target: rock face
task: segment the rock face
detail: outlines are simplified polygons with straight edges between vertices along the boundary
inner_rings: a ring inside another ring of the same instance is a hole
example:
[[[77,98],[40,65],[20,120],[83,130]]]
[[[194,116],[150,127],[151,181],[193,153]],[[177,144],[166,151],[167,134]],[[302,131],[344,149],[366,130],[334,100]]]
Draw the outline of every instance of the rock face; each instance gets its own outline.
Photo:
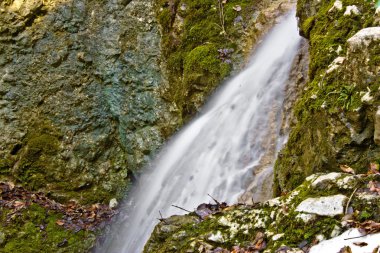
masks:
[[[44,189],[53,193],[59,200],[75,199],[86,202],[107,201],[113,196],[120,196],[128,181],[128,173],[143,166],[162,143],[171,124],[168,104],[160,96],[158,90],[163,81],[160,71],[160,36],[152,1],[88,1],[82,0],[64,1],[16,0],[1,2],[0,7],[0,167],[1,177],[17,181],[33,189]]]
[[[228,207],[202,220],[194,213],[183,216],[174,216],[164,220],[155,228],[151,238],[145,248],[144,252],[234,252],[233,249],[241,248],[253,250],[260,246],[261,252],[278,252],[282,249],[288,252],[303,252],[319,241],[338,236],[351,226],[346,220],[354,220],[358,222],[368,219],[379,220],[378,210],[380,197],[376,191],[371,191],[369,184],[378,184],[379,175],[358,175],[354,176],[349,174],[335,173],[333,174],[317,174],[310,177],[300,186],[286,195],[254,206],[238,205]],[[256,243],[258,235],[265,243]],[[351,190],[352,185],[356,187],[356,191]],[[347,202],[351,195],[351,200]]]
[[[344,206],[348,199],[346,196],[342,195],[335,195],[333,196],[324,197],[316,198],[309,198],[305,200],[298,205],[296,209],[297,212],[301,212],[311,214],[315,214],[321,216],[328,216],[333,217],[337,215],[343,215],[344,213]]]
[[[310,50],[309,81],[295,106],[295,116],[296,120],[293,124],[288,143],[280,154],[275,167],[275,190],[277,194],[291,190],[302,182],[304,178],[313,173],[324,171],[339,171],[340,165],[348,165],[358,172],[364,172],[370,163],[376,162],[380,154],[379,146],[375,143],[376,113],[379,103],[380,66],[379,55],[379,27],[375,27],[376,9],[374,2],[343,1],[311,1],[298,1],[297,15],[300,19],[301,34],[309,40]],[[350,15],[344,15],[346,10],[350,10]]]

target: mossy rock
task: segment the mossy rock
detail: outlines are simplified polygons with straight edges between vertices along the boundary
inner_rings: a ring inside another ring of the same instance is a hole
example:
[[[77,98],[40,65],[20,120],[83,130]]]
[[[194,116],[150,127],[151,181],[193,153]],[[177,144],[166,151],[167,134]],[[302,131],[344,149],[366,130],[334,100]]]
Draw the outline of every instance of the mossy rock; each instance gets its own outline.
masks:
[[[380,49],[378,45],[371,44],[364,50],[354,53],[350,52],[348,39],[352,37],[360,30],[373,25],[375,10],[374,2],[350,0],[342,1],[343,6],[342,10],[332,8],[335,1],[305,1],[297,1],[297,15],[300,19],[301,34],[309,39],[310,50],[309,80],[304,91],[296,103],[294,111],[296,120],[292,127],[288,143],[280,153],[275,166],[275,181],[274,190],[276,194],[294,189],[304,178],[313,173],[318,172],[338,171],[340,165],[348,165],[355,169],[358,173],[366,171],[369,163],[374,162],[380,154],[380,148],[373,143],[373,130],[374,114],[379,103],[375,99],[372,105],[362,101],[362,97],[370,88],[372,97],[377,98],[380,94],[375,87],[379,79],[371,73],[378,67],[376,57],[372,57],[374,52]],[[348,5],[356,5],[360,12],[360,15],[344,15],[345,10]],[[333,70],[329,70],[333,62],[338,56],[344,59],[342,65]]]
[[[300,244],[309,245],[322,236],[327,239],[338,235],[349,228],[340,221],[345,214],[346,204],[354,209],[353,219],[359,222],[365,219],[372,219],[378,222],[379,218],[376,212],[377,208],[371,211],[374,206],[380,204],[380,198],[377,193],[370,192],[367,187],[368,182],[380,180],[378,175],[354,175],[339,173],[316,174],[309,177],[296,189],[282,196],[254,206],[238,205],[232,206],[213,214],[202,220],[194,213],[182,216],[173,216],[160,222],[156,227],[143,252],[195,252],[201,248],[209,250],[214,250],[219,247],[230,251],[234,245],[246,249],[253,246],[254,239],[258,233],[263,233],[266,244],[265,252],[274,252],[282,246],[287,246],[291,248],[298,248]],[[328,214],[316,204],[312,204],[307,212],[301,208],[303,201],[320,200],[321,205],[327,209],[334,210],[338,209],[341,211]],[[344,200],[338,204],[334,203],[339,198]],[[347,202],[352,194],[351,201]]]

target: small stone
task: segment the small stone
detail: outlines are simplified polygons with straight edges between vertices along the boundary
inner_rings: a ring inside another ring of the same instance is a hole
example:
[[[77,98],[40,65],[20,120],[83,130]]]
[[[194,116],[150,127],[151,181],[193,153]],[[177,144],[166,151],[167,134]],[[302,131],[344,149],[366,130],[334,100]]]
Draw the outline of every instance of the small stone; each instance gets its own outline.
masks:
[[[220,231],[216,231],[218,232],[215,234],[211,234],[208,238],[209,241],[211,241],[219,243],[223,243],[225,241],[223,237],[223,236]]]
[[[345,57],[337,57],[329,66],[327,71],[325,72],[328,74],[339,68],[343,63],[345,59]]]
[[[342,46],[340,45],[339,45],[336,51],[337,54],[339,55],[343,50]]]
[[[342,2],[340,0],[336,0],[334,3],[333,7],[331,8],[330,8],[329,12],[331,12],[335,10],[342,10],[343,6]]]
[[[187,5],[183,3],[182,3],[180,7],[181,10],[184,11],[187,9]]]
[[[335,225],[332,232],[331,233],[330,237],[333,238],[339,236],[341,233],[342,232],[340,227],[336,225]]]
[[[361,98],[362,103],[368,104],[368,105],[372,104],[374,98],[370,95],[371,92],[369,88],[368,87],[368,91],[364,93],[364,94]]]
[[[284,236],[283,232],[282,234],[277,234],[272,237],[273,242],[274,241],[277,241],[278,240]]]
[[[339,194],[339,195],[330,196],[326,197],[313,198],[309,198],[303,201],[297,206],[296,210],[297,212],[301,212],[319,215],[322,216],[328,216],[333,217],[337,215],[341,215],[344,214],[344,206],[347,201],[347,197],[343,195]]]
[[[305,223],[307,223],[311,221],[313,221],[318,217],[314,214],[309,214],[301,213],[297,215],[296,218],[303,221]]]
[[[346,8],[346,12],[345,10],[344,16],[359,15],[360,13],[360,12],[357,6],[353,5],[351,6],[347,6]]]
[[[334,183],[336,179],[342,176],[342,174],[340,173],[333,172],[331,173],[319,176],[311,185],[312,188],[316,188],[321,186],[322,185],[331,184],[329,183]]]
[[[114,198],[110,200],[109,204],[109,208],[114,209],[118,206],[118,201]]]
[[[375,141],[376,145],[380,145],[380,107],[379,107],[375,115],[375,119],[374,126],[375,129],[374,134],[374,143]]]
[[[318,240],[320,242],[325,240],[325,236],[322,234],[320,234],[316,236],[316,240]]]

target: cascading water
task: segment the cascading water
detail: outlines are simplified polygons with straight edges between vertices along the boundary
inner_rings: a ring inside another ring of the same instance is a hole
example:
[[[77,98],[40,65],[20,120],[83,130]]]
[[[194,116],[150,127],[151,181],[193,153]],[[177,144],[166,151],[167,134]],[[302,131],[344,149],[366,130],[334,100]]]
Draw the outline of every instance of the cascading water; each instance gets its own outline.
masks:
[[[164,217],[182,212],[170,205],[174,204],[192,211],[198,204],[210,201],[208,194],[221,201],[236,202],[239,195],[243,193],[247,184],[247,178],[251,177],[253,168],[258,165],[265,151],[265,145],[269,131],[275,131],[275,135],[279,136],[281,117],[274,115],[275,120],[271,122],[269,115],[273,113],[273,108],[281,106],[283,102],[284,86],[287,80],[293,59],[296,55],[300,40],[297,29],[297,22],[293,12],[286,17],[267,35],[256,51],[246,69],[222,87],[212,98],[199,117],[195,119],[168,143],[142,177],[129,195],[127,214],[124,220],[119,220],[114,224],[112,235],[98,252],[119,253],[130,253],[141,252],[159,217],[159,210]]]

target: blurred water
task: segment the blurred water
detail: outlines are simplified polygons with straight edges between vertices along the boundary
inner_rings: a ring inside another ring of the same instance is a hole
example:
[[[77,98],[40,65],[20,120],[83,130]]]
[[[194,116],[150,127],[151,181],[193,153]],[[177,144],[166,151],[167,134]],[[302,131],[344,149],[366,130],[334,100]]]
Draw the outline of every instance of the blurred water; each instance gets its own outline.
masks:
[[[254,54],[246,69],[230,81],[224,84],[220,90],[214,94],[200,115],[185,127],[167,144],[147,171],[140,179],[128,197],[129,208],[126,212],[128,216],[116,222],[113,227],[113,233],[105,244],[96,252],[121,253],[137,253],[141,252],[159,217],[159,210],[166,217],[175,214],[182,214],[181,210],[171,207],[172,203],[192,211],[199,203],[210,202],[209,194],[221,201],[236,202],[239,195],[243,193],[247,184],[246,180],[252,173],[253,168],[257,165],[265,151],[264,143],[270,127],[269,116],[273,107],[283,103],[284,85],[287,81],[292,62],[297,52],[300,40],[297,29],[295,14],[291,13],[284,18],[265,38]],[[277,119],[275,128],[278,136],[281,120]]]

